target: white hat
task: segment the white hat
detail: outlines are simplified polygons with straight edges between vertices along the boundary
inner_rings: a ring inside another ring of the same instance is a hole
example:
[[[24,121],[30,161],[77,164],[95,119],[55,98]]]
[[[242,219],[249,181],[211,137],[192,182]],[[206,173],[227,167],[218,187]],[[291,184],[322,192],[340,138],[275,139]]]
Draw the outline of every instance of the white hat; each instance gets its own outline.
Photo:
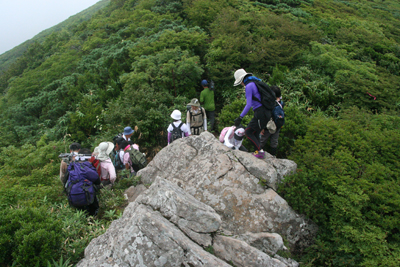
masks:
[[[245,135],[245,132],[244,128],[239,128],[235,130],[235,134],[239,136],[240,137],[241,137]]]
[[[171,119],[172,118],[175,120],[181,120],[181,112],[178,110],[174,110],[171,115]]]
[[[109,154],[111,153],[114,148],[114,144],[111,142],[103,142],[99,144],[98,149],[99,155],[98,153],[97,159],[101,161],[107,160],[109,158]]]
[[[237,86],[241,84],[243,80],[246,75],[252,75],[252,73],[248,73],[243,69],[237,69],[239,70],[235,71],[234,75],[235,81],[234,86]]]

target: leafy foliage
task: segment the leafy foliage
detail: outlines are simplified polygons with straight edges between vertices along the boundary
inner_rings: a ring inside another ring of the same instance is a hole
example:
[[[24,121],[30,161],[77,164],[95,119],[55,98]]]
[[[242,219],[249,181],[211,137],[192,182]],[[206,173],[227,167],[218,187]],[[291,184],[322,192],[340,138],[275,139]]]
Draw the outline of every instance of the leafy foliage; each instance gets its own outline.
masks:
[[[397,266],[399,257],[398,214],[398,133],[400,101],[400,5],[398,1],[284,0],[241,1],[233,0],[149,0],[112,0],[109,5],[78,24],[78,17],[29,46],[15,62],[1,71],[0,83],[0,212],[7,217],[16,213],[23,222],[23,211],[29,211],[36,219],[47,213],[46,220],[31,227],[32,235],[26,239],[16,234],[26,226],[20,224],[0,237],[2,258],[17,265],[45,265],[49,260],[62,266],[61,256],[74,264],[82,257],[84,248],[92,239],[105,231],[111,220],[119,217],[124,201],[122,190],[139,181],[126,179],[119,181],[112,190],[103,191],[100,197],[101,211],[96,219],[67,207],[58,179],[59,163],[57,156],[73,140],[91,149],[101,141],[109,140],[126,126],[137,127],[133,139],[151,159],[167,142],[166,128],[171,121],[170,114],[175,108],[184,112],[190,99],[199,96],[201,79],[212,79],[215,83],[216,112],[219,129],[231,125],[245,105],[243,87],[233,87],[233,74],[236,69],[243,68],[273,85],[280,86],[285,104],[286,122],[280,133],[278,157],[290,157],[298,163],[299,173],[286,180],[280,191],[294,208],[312,218],[321,230],[315,244],[301,260],[308,265],[353,266]],[[32,242],[37,244],[37,251],[28,250],[32,257],[17,256],[16,252]],[[52,242],[61,239],[55,247],[46,247],[39,237],[43,231]],[[242,123],[246,125],[251,120],[251,110]],[[61,226],[61,233],[46,231]]]
[[[353,108],[340,113],[341,119],[337,120],[320,116],[313,116],[308,120],[310,124],[304,137],[297,139],[291,158],[297,162],[299,166],[298,174],[287,178],[284,184],[280,185],[279,191],[296,210],[307,215],[320,226],[320,232],[316,245],[312,246],[305,260],[313,260],[316,265],[325,264],[339,266],[359,265],[364,266],[378,266],[384,262],[386,266],[397,266],[400,251],[398,245],[400,236],[397,230],[399,226],[399,204],[400,206],[398,175],[400,168],[398,161],[399,154],[398,150],[399,120],[398,116],[374,115]]]

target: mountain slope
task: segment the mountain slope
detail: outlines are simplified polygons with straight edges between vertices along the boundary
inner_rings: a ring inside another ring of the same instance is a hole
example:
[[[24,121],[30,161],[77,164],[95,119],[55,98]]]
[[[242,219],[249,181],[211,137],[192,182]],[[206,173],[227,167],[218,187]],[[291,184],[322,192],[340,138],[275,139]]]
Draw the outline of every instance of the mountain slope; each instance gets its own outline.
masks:
[[[45,39],[45,38],[53,33],[60,31],[64,29],[69,30],[73,27],[81,23],[90,19],[94,13],[108,5],[110,2],[110,0],[101,0],[94,5],[82,11],[77,14],[70,17],[66,20],[50,28],[43,31],[36,35],[32,38],[13,48],[7,51],[0,55],[0,74],[6,70],[13,63],[25,52],[32,43],[37,42],[42,43]]]

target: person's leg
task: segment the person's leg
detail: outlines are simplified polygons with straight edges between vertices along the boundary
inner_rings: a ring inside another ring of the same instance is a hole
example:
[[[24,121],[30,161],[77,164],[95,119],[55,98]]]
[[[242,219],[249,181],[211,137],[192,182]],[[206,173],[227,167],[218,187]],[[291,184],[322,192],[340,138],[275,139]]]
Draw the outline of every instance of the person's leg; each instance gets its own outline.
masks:
[[[215,118],[215,111],[206,111],[207,120],[210,122],[210,128],[209,130],[210,132],[214,130]]]
[[[271,155],[276,156],[277,152],[278,144],[280,129],[279,129],[272,135],[271,136],[271,145],[270,143],[271,149]]]
[[[254,115],[254,116],[250,122],[245,130],[245,134],[254,146],[256,151],[260,151],[260,140],[259,138],[261,130],[265,128],[268,121],[271,116],[271,111],[266,110],[264,107],[260,107],[255,110]]]
[[[239,149],[241,151],[248,152],[248,151],[242,144]]]
[[[96,216],[98,212],[99,208],[99,204],[97,196],[95,196],[94,201],[93,203],[87,206],[87,210],[89,214],[89,215],[94,216]]]
[[[260,148],[263,149],[265,145],[266,144],[268,139],[271,135],[268,130],[269,129],[265,129],[264,132],[264,134],[261,134],[260,139]]]

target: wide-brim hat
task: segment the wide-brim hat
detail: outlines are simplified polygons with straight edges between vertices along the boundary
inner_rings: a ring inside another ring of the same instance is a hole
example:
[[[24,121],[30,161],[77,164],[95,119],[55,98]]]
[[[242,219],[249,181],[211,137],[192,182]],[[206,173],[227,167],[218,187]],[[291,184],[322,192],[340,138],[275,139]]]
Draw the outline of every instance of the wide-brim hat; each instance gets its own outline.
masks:
[[[174,110],[171,115],[171,119],[172,118],[175,120],[181,120],[181,112],[178,110]]]
[[[134,130],[129,126],[128,126],[124,128],[124,132],[122,133],[126,136],[127,135],[129,135],[134,133]]]
[[[101,161],[103,161],[109,158],[109,154],[111,153],[114,148],[114,144],[111,142],[101,142],[97,148],[97,149],[99,153],[97,156],[97,159]]]
[[[235,79],[234,86],[237,86],[241,84],[246,75],[252,75],[252,73],[248,73],[243,69],[237,69],[239,70],[235,71],[234,76]]]
[[[193,98],[188,105],[193,106],[200,107],[200,103],[198,99],[197,98]]]

